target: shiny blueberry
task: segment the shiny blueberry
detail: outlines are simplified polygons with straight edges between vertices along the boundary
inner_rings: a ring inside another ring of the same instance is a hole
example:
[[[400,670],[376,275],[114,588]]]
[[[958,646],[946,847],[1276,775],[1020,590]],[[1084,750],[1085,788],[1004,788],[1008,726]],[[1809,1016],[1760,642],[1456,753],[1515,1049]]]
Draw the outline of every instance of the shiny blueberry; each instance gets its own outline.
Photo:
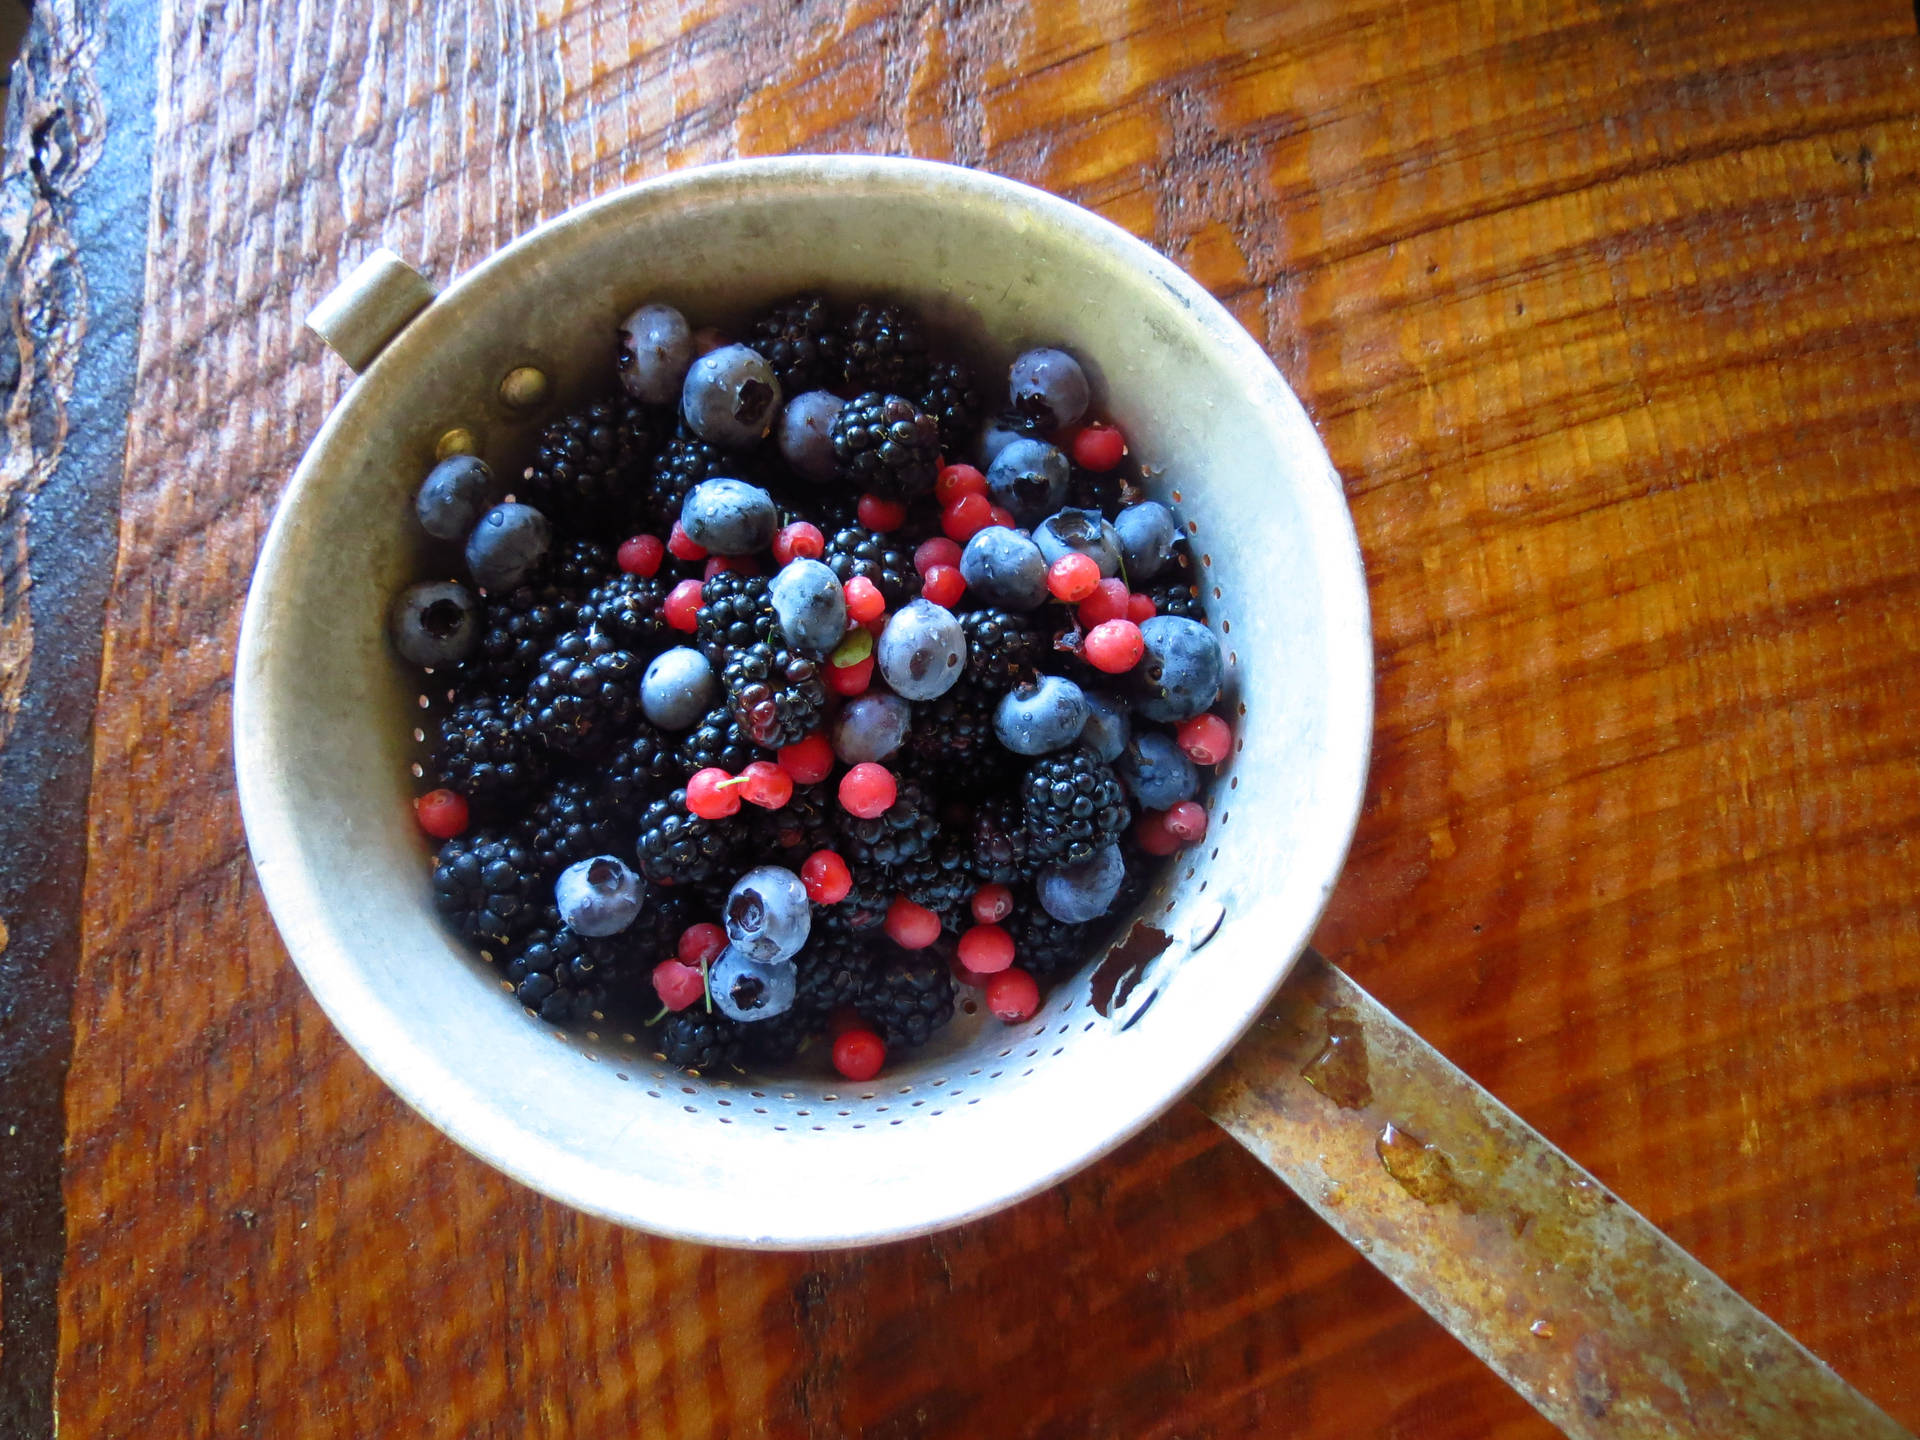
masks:
[[[994,717],[994,731],[1004,747],[1020,755],[1036,756],[1063,748],[1077,739],[1087,720],[1090,708],[1080,686],[1058,675],[1042,674],[1035,683],[1019,685],[1000,699]]]
[[[835,754],[842,762],[851,765],[869,762],[883,762],[899,750],[905,739],[911,722],[911,706],[897,695],[870,693],[849,701],[832,724],[830,738]]]
[[[649,722],[661,730],[678,731],[692,727],[718,702],[720,683],[709,661],[696,649],[682,646],[669,649],[656,656],[647,666],[640,684],[641,708]]]
[[[982,467],[990,467],[1004,449],[1016,440],[1037,439],[1041,430],[1037,422],[1018,415],[1006,415],[990,421],[983,430],[979,447]]]
[[[1117,845],[1109,844],[1082,861],[1044,867],[1036,878],[1036,891],[1042,907],[1056,920],[1069,924],[1087,923],[1106,913],[1116,897],[1125,877],[1124,860]]]
[[[522,584],[545,558],[552,543],[552,529],[544,514],[528,505],[510,502],[494,506],[483,515],[466,540],[465,557],[475,582],[492,593],[506,593]]]
[[[828,566],[815,559],[801,558],[789,562],[772,580],[769,596],[782,632],[792,647],[817,656],[833,651],[845,634],[849,618],[842,582]]]
[[[751,1023],[773,1018],[791,1009],[797,993],[797,972],[790,960],[765,965],[751,960],[737,946],[728,946],[712,963],[708,976],[708,990],[716,1010],[736,1022]]]
[[[396,600],[390,616],[390,631],[397,651],[409,662],[426,668],[454,664],[470,657],[482,639],[479,601],[467,587],[454,582],[425,582],[409,586]]]
[[[827,391],[809,391],[795,397],[785,405],[776,433],[778,446],[784,459],[802,477],[817,482],[834,480],[837,463],[830,436],[831,428],[843,405],[840,398]]]
[[[462,541],[498,498],[500,489],[487,465],[475,455],[453,455],[433,466],[416,494],[416,513],[422,527],[437,540]]]
[[[916,598],[892,614],[875,647],[877,668],[889,687],[898,695],[910,700],[926,701],[938,698],[952,688],[964,674],[967,651],[964,631],[951,611],[923,598]]]
[[[606,937],[627,929],[638,915],[645,893],[645,883],[635,871],[613,856],[599,856],[577,862],[563,870],[555,884],[555,903],[563,922],[584,937]]]
[[[721,347],[692,361],[681,394],[681,414],[687,425],[701,438],[724,448],[745,448],[764,438],[779,411],[782,398],[779,382],[763,357],[747,346],[735,344]]]
[[[1060,508],[1067,496],[1072,469],[1066,455],[1056,447],[1039,440],[1021,439],[1006,445],[992,461],[986,476],[991,500],[1007,509],[1021,525],[1033,525]]]
[[[699,483],[685,496],[679,520],[687,537],[714,554],[726,556],[749,555],[768,546],[778,525],[778,511],[770,495],[763,489],[738,479],[715,478]]]
[[[1146,653],[1132,672],[1139,687],[1133,702],[1135,712],[1149,719],[1166,722],[1180,722],[1204,712],[1220,693],[1222,660],[1218,638],[1203,624],[1181,616],[1154,616],[1140,625]]]
[[[1049,566],[1070,553],[1084,554],[1095,560],[1103,578],[1112,578],[1120,572],[1121,546],[1114,526],[1093,510],[1067,508],[1056,512],[1034,529],[1034,539]]]
[[[1065,351],[1052,348],[1040,348],[1025,352],[1014,360],[1010,373],[1010,396],[1015,412],[1037,420],[1050,429],[1060,429],[1076,424],[1086,411],[1090,396],[1089,382],[1079,362]]]
[[[1111,764],[1118,758],[1126,746],[1132,732],[1129,709],[1112,695],[1088,690],[1084,695],[1088,708],[1088,717],[1078,737],[1079,743],[1090,751],[1100,761]]]
[[[1183,801],[1192,799],[1198,790],[1199,778],[1196,768],[1171,737],[1158,731],[1143,731],[1134,736],[1114,762],[1116,774],[1131,796],[1143,808],[1164,811]]]
[[[811,907],[803,882],[792,870],[770,865],[755,868],[740,877],[730,892],[724,906],[723,919],[731,945],[750,961],[763,965],[791,959],[804,946],[811,928]]]
[[[692,333],[682,312],[663,304],[649,304],[632,313],[621,325],[617,368],[626,393],[649,404],[670,405],[679,397],[693,357]]]
[[[1038,545],[1026,534],[1001,526],[989,526],[972,535],[961,554],[960,571],[971,595],[980,602],[1011,611],[1031,611],[1042,605],[1048,598],[1046,561]]]
[[[1159,574],[1172,560],[1172,547],[1177,534],[1176,522],[1167,507],[1155,501],[1146,501],[1127,507],[1118,513],[1112,527],[1117,534],[1130,586],[1136,587]]]

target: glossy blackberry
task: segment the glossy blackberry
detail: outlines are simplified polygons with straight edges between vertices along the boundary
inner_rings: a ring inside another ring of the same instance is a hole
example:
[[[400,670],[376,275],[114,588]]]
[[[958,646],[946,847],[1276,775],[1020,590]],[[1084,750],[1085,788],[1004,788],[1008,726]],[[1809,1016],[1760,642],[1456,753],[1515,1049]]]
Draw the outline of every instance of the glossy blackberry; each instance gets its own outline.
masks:
[[[663,440],[661,412],[625,396],[603,399],[548,424],[539,436],[535,458],[524,474],[526,492],[520,497],[562,523],[578,525],[599,521],[625,521],[644,495],[643,480],[647,466]]]
[[[770,582],[765,578],[748,576],[725,570],[703,582],[700,606],[696,613],[695,645],[717,669],[725,664],[728,653],[749,648],[766,639],[776,620],[769,597]]]
[[[527,813],[522,828],[523,839],[542,871],[549,876],[577,861],[617,851],[618,808],[603,787],[583,779],[568,778],[555,781]]]
[[[1031,876],[1037,867],[1025,826],[1023,802],[1018,795],[996,795],[980,803],[974,811],[967,850],[968,865],[979,883],[1013,884]]]
[[[675,751],[675,760],[683,776],[690,776],[701,768],[717,767],[736,775],[749,763],[760,756],[751,739],[729,707],[723,704],[710,711],[701,722],[684,735]]]
[[[891,543],[886,536],[858,526],[849,526],[834,533],[827,543],[823,558],[843,585],[859,575],[867,578],[879,588],[889,610],[897,609],[920,595],[921,579],[914,565],[911,550]]]
[[[649,893],[640,914],[628,931],[622,934],[631,941],[631,963],[636,966],[635,979],[661,960],[675,957],[680,934],[696,920],[716,914],[697,907],[691,894],[679,887],[654,887]],[[650,989],[645,992],[647,1001],[653,1000]]]
[[[1156,615],[1173,615],[1204,622],[1206,618],[1205,610],[1195,586],[1184,583],[1173,583],[1149,588],[1145,593],[1154,602]]]
[[[772,856],[771,861],[795,869],[815,850],[833,848],[839,838],[831,814],[838,807],[832,783],[797,786],[786,805],[769,811],[751,807],[752,844],[757,853]]]
[[[1035,902],[1029,901],[1006,923],[1015,945],[1015,964],[1039,979],[1049,979],[1076,968],[1087,958],[1097,937],[1095,924],[1069,924],[1056,920]]]
[[[1034,678],[1050,647],[1048,639],[1027,617],[992,608],[968,612],[959,617],[967,644],[967,682],[998,695]]]
[[[731,710],[754,743],[764,748],[773,749],[798,742],[819,727],[828,695],[819,663],[782,643],[763,641],[732,653],[720,673]]]
[[[649,468],[645,490],[645,500],[653,516],[664,529],[677,519],[686,494],[701,481],[723,475],[736,478],[734,472],[739,468],[732,454],[699,438],[683,428],[660,451]]]
[[[436,785],[455,790],[472,802],[492,802],[512,796],[536,783],[545,773],[545,758],[535,752],[524,732],[524,709],[516,702],[482,689],[464,693],[440,719],[438,738],[427,770]]]
[[[797,1002],[794,1006],[782,1014],[740,1026],[744,1054],[754,1061],[772,1064],[784,1064],[792,1061],[802,1052],[818,1044],[825,1024],[825,1017],[801,1006]]]
[[[586,598],[592,590],[618,573],[612,552],[607,546],[590,540],[576,538],[557,543],[543,566],[544,578],[562,594],[578,603]]]
[[[669,638],[669,629],[661,609],[667,589],[659,576],[645,577],[621,571],[592,589],[580,606],[579,615],[583,624],[596,626],[623,647],[638,652],[651,652],[663,647]]]
[[[902,308],[890,304],[861,303],[844,331],[842,373],[844,385],[857,392],[877,390],[897,394],[917,394],[925,387],[928,371],[927,343],[919,325]]]
[[[647,805],[682,781],[685,775],[678,760],[675,738],[664,734],[643,720],[635,720],[629,732],[596,767],[603,796],[613,815],[628,822],[635,821]]]
[[[876,931],[883,924],[887,910],[897,891],[891,875],[885,867],[875,862],[852,858],[844,854],[844,841],[836,836],[836,847],[841,849],[849,867],[852,883],[848,895],[834,905],[820,908],[816,916],[816,927],[824,934],[857,936]]]
[[[1123,791],[1111,768],[1077,745],[1066,751],[1042,757],[1030,766],[1021,784],[1025,826],[1034,854],[1044,861],[1069,863],[1086,858],[1121,834],[1129,818]]]
[[[885,866],[902,865],[927,853],[940,829],[929,798],[917,780],[901,779],[893,805],[877,817],[862,819],[840,808],[835,818],[842,838],[841,855],[850,865],[857,861]]]
[[[475,829],[444,843],[437,854],[432,879],[436,906],[464,938],[480,946],[509,942],[530,930],[539,917],[537,902],[545,883],[531,850],[517,836],[497,829]]]
[[[937,473],[941,439],[935,420],[899,395],[869,391],[844,404],[834,421],[831,437],[839,478],[853,491],[909,501],[931,493]]]
[[[708,821],[690,814],[685,807],[685,789],[677,789],[651,803],[641,814],[636,848],[640,869],[647,880],[675,884],[692,884],[712,879],[732,857],[733,839],[724,822]]]
[[[944,454],[951,460],[970,452],[982,424],[985,412],[985,402],[969,368],[958,362],[937,362],[930,367],[925,385],[918,397],[918,407],[936,421]]]
[[[837,387],[843,377],[842,336],[824,297],[800,296],[775,306],[753,325],[746,343],[763,357],[773,369],[788,398],[809,390]]]
[[[520,587],[504,595],[488,595],[485,600],[483,637],[476,658],[469,662],[469,671],[483,683],[499,687],[515,686],[523,681],[558,635],[574,627],[578,618],[578,600],[548,579],[539,584]]]
[[[911,725],[906,742],[909,753],[936,774],[950,769],[963,772],[964,783],[977,789],[994,784],[991,772],[1004,770],[1011,757],[994,735],[993,717],[998,697],[963,682],[935,700],[913,703]]]
[[[952,1019],[954,1007],[954,984],[947,959],[928,951],[897,952],[870,971],[855,1009],[881,1035],[889,1050],[920,1046]]]
[[[900,891],[915,903],[935,912],[949,929],[963,928],[969,921],[965,908],[978,883],[972,875],[965,852],[958,842],[943,836],[926,854],[895,868],[893,877]]]
[[[614,638],[596,629],[581,629],[562,634],[543,657],[528,685],[525,706],[525,731],[552,749],[575,755],[588,755],[609,745],[630,726],[639,711],[638,685],[643,666],[633,652],[620,648]]]
[[[510,953],[503,971],[519,1003],[545,1020],[557,1024],[582,1024],[605,1016],[615,986],[627,977],[625,936],[596,939],[582,936],[564,924],[550,905],[541,912],[538,925]]]
[[[711,1073],[735,1066],[741,1052],[743,1027],[717,1013],[709,1013],[702,1002],[697,1002],[685,1010],[668,1015],[653,1032],[652,1043],[657,1053],[668,1063],[684,1070]]]
[[[866,942],[849,933],[816,933],[796,958],[797,976],[796,1011],[803,1010],[823,1019],[839,1006],[853,1004],[859,999],[871,969],[871,959]]]

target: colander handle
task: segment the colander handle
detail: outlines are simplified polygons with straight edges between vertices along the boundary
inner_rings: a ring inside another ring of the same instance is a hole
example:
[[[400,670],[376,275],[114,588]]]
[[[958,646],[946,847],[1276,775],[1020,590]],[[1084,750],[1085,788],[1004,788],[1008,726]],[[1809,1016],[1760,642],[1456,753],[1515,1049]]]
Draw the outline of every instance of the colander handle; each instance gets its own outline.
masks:
[[[1320,955],[1304,954],[1266,1016],[1195,1093],[1197,1102],[1374,1264],[1570,1437],[1905,1437],[1907,1432],[1768,1318],[1431,1047]]]

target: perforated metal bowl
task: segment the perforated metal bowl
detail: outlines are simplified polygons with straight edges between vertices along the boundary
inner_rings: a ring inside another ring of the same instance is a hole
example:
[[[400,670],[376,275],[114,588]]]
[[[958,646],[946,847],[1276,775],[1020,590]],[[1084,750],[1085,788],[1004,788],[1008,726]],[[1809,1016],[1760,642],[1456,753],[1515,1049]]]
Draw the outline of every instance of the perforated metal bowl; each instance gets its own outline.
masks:
[[[704,1242],[765,1247],[851,1246],[931,1230],[1006,1206],[1081,1167],[1146,1125],[1220,1058],[1255,1017],[1304,944],[1343,859],[1361,799],[1371,720],[1371,655],[1364,575],[1340,484],[1302,408],[1254,340],[1181,270],[1106,221],[1047,194],[981,173],[903,159],[800,157],[698,169],[630,188],[566,214],[495,255],[433,299],[402,266],[374,267],[314,320],[364,370],[311,446],[279,509],[255,574],[241,635],[234,704],[239,789],[252,855],[281,934],[312,991],[349,1043],[418,1112],[475,1154],[553,1198],[623,1223]],[[1238,749],[1213,788],[1208,842],[1181,857],[1138,912],[1175,941],[1110,1014],[1091,1003],[1099,955],[1054,990],[1036,1018],[1012,1028],[975,1011],[868,1085],[823,1078],[688,1078],[620,1035],[564,1036],[506,1000],[500,975],[451,940],[429,905],[429,850],[410,817],[421,680],[391,656],[382,628],[388,598],[423,566],[410,497],[446,432],[464,427],[488,457],[519,457],[552,406],[515,409],[502,398],[504,377],[532,366],[557,404],[604,375],[613,323],[645,299],[668,299],[699,318],[736,316],[789,293],[818,288],[846,297],[885,293],[917,305],[997,368],[1027,345],[1059,342],[1089,361],[1101,405],[1119,420],[1188,530],[1212,624],[1222,640]]]

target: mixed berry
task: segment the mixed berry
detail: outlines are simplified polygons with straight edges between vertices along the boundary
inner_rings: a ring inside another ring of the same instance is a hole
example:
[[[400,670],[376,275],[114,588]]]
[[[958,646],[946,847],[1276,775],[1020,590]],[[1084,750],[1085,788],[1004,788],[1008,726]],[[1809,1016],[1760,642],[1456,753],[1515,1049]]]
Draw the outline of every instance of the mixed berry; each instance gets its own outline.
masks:
[[[1076,357],[1055,347],[1028,351],[1012,364],[997,415],[966,364],[934,355],[920,321],[901,306],[872,301],[841,317],[819,296],[777,304],[732,341],[652,303],[622,323],[608,393],[547,426],[519,483],[503,484],[480,458],[457,454],[434,467],[417,491],[417,521],[464,574],[409,586],[392,607],[392,643],[446,699],[427,747],[416,820],[439,843],[432,892],[449,925],[498,966],[520,1004],[553,1024],[638,1030],[665,1061],[698,1072],[807,1057],[863,1081],[949,1023],[962,989],[1008,1024],[1033,1015],[1044,985],[1075,968],[1145,886],[1152,863],[1205,838],[1204,775],[1230,754],[1232,731],[1215,710],[1222,670],[1173,514],[1144,497],[1121,429],[1090,414],[1094,390]]]

